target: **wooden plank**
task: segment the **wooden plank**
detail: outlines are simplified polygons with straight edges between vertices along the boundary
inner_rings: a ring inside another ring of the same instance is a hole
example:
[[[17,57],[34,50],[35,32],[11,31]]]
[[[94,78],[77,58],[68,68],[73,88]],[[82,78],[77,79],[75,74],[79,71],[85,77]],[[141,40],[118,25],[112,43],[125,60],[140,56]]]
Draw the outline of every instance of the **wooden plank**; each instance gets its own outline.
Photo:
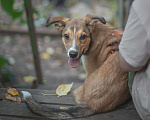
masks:
[[[116,110],[111,112],[105,113],[103,113],[92,116],[85,118],[80,118],[77,120],[141,120],[141,119],[136,111],[132,111],[122,110]]]
[[[31,93],[31,94],[42,95],[42,93],[47,94],[55,94],[56,92],[56,90],[50,90],[36,89],[28,89],[16,88],[19,93],[21,94],[21,91],[27,91]],[[6,92],[7,92],[7,88],[0,88],[0,94]],[[71,94],[69,94],[65,97],[71,97]],[[71,90],[71,92],[72,92],[72,91]]]
[[[9,116],[0,116],[0,120],[35,120],[31,118],[22,118],[18,117],[17,119],[17,117]]]
[[[48,90],[32,89],[17,89],[19,93],[19,97],[23,98],[22,97],[21,91],[24,91],[22,90],[30,92],[37,101],[44,104],[56,104],[54,105],[59,104],[74,105],[76,104],[74,99],[72,95],[73,94],[70,94],[66,96],[59,97],[55,96],[43,96],[42,93],[49,94],[55,94],[55,90]],[[6,100],[5,95],[7,93],[7,89],[3,89],[5,88],[1,89],[0,90],[0,98],[1,102],[2,100]],[[22,102],[24,102],[23,100]]]
[[[120,107],[113,111],[107,113],[103,113],[92,116],[85,118],[80,118],[77,120],[100,120],[98,119],[107,120],[141,120],[134,106],[132,101],[131,100],[125,104],[120,106]],[[52,93],[56,91],[50,90],[43,90],[35,89],[37,90],[29,89],[16,89],[20,92],[21,90],[25,90],[31,92],[35,98],[43,104],[47,106],[50,106],[59,109],[60,106],[64,106],[70,107],[73,105],[75,105],[75,101],[74,104],[71,101],[74,101],[72,96],[70,95],[69,95],[62,97],[59,98],[55,96],[42,96],[42,92],[49,94],[54,94]],[[23,118],[36,119],[40,119],[42,118],[34,114],[32,114],[25,104],[25,103],[21,102],[23,103],[8,102],[10,101],[0,101],[0,116],[4,116],[16,118]],[[6,91],[6,89],[0,89],[0,96],[1,100],[3,100],[3,98],[2,94],[5,95]],[[71,99],[69,100],[70,102],[69,104],[68,99]]]
[[[27,27],[22,27],[14,26],[16,27],[13,26],[11,27],[1,27],[0,29],[1,33],[5,33],[9,34],[7,33],[12,34],[28,34],[28,30]],[[36,34],[39,35],[48,35],[58,37],[60,37],[60,35],[57,30],[49,28],[37,27],[36,28]]]
[[[25,118],[34,119],[32,118],[37,119],[42,119],[42,117],[34,114],[29,110],[25,103],[20,103],[5,101],[0,101],[0,117],[3,116],[18,118]],[[50,107],[60,109],[60,106],[63,106],[61,105],[47,105],[46,103],[46,106],[52,106]],[[62,107],[67,107],[69,108],[70,106],[63,105],[64,106]]]
[[[14,117],[18,117],[31,118],[38,118],[40,117],[36,115],[30,112],[30,111],[25,104],[26,103],[20,103],[10,102],[4,101],[0,101],[0,116],[8,116],[12,117],[10,116]]]
[[[141,120],[141,119],[138,114],[136,110],[132,101],[133,100],[129,100],[128,102],[122,105],[118,108],[115,110],[105,113],[101,113],[96,115],[90,116],[86,118],[80,118],[77,120]]]
[[[132,103],[133,102],[130,102],[117,109],[113,111],[107,113],[103,113],[99,114],[84,118],[78,118],[78,120],[101,120],[99,119],[104,120],[141,120]],[[0,116],[4,116],[17,118],[21,118],[24,117],[22,118],[37,119],[41,119],[41,117],[31,113],[30,111],[24,103],[18,103],[12,102],[0,101]],[[50,105],[51,107],[59,109],[60,105]],[[48,105],[47,105],[45,106],[50,106]],[[69,106],[68,106],[66,107],[71,107]]]

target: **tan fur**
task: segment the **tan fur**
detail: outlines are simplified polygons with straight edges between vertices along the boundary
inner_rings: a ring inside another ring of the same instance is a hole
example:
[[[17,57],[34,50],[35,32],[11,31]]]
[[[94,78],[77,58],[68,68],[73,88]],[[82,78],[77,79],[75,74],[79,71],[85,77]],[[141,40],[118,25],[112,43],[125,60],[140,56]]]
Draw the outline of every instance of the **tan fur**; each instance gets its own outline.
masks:
[[[103,24],[102,22],[98,22],[98,18],[93,20],[93,16],[92,15],[88,15],[84,17],[85,18],[72,20],[66,23],[65,27],[62,32],[62,39],[67,51],[71,45],[74,38],[76,38],[76,44],[78,48],[78,54],[77,58],[80,58],[83,54],[84,56],[84,63],[87,76],[85,81],[83,85],[82,85],[74,91],[74,93],[75,99],[78,104],[84,104],[89,107],[96,113],[102,112],[106,112],[114,109],[118,106],[126,101],[130,96],[127,84],[127,73],[123,72],[120,67],[119,62],[118,52],[111,55],[109,55],[111,50],[114,49],[118,49],[118,46],[121,39],[122,35],[118,34],[111,35],[116,31],[121,32],[123,31],[119,29],[114,27],[109,24]],[[80,36],[83,34],[87,36],[84,40],[80,40]],[[64,34],[69,34],[69,40],[65,40]],[[118,44],[111,46],[108,45],[113,42],[118,42]],[[74,34],[74,30],[75,28],[76,32]]]
[[[123,35],[112,35],[113,31],[114,30],[107,27],[111,25],[104,26],[106,25],[99,25],[97,24],[92,34],[93,38],[93,39],[92,47],[86,55],[84,55],[85,63],[84,62],[87,75],[87,77],[83,85],[79,87],[79,88],[75,90],[74,94],[76,98],[77,103],[79,103],[85,101],[86,104],[95,112],[104,112],[112,110],[118,106],[119,105],[123,103],[130,97],[127,84],[127,73],[123,72],[120,67],[119,63],[118,52],[113,54],[109,56],[110,51],[113,49],[117,49],[118,45],[111,46],[107,46],[111,43],[115,41],[120,41],[122,36]],[[122,32],[121,30],[117,29],[118,31]],[[85,91],[83,92],[80,91]]]
[[[130,97],[129,91],[127,83],[127,73],[122,71],[119,62],[119,52],[110,55],[110,51],[114,49],[118,49],[118,46],[121,39],[122,35],[118,34],[114,34],[115,31],[121,32],[123,31],[108,24],[105,24],[105,19],[102,17],[97,17],[90,15],[88,15],[81,19],[75,19],[71,20],[62,16],[50,17],[47,22],[47,26],[54,24],[58,30],[62,35],[62,40],[67,52],[69,51],[71,47],[76,50],[78,54],[76,57],[71,59],[78,60],[82,55],[84,58],[83,62],[86,72],[87,76],[85,80],[83,85],[82,85],[74,91],[75,100],[79,104],[84,106],[77,106],[70,108],[67,111],[63,110],[59,112],[50,108],[48,113],[48,109],[42,106],[31,99],[27,100],[26,99],[26,103],[29,107],[34,113],[50,117],[48,118],[56,117],[56,119],[62,117],[61,113],[64,115],[63,118],[73,118],[87,116],[97,113],[110,111],[114,109],[121,104],[128,100]],[[119,42],[112,46],[108,45],[114,42]],[[41,111],[45,110],[45,112]],[[83,37],[81,36],[86,35]]]

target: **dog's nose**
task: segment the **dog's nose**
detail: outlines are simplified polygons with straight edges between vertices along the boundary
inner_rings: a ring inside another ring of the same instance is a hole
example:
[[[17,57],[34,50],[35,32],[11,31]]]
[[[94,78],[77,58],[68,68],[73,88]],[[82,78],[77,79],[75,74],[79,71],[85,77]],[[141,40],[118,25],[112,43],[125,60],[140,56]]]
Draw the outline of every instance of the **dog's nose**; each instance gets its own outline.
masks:
[[[78,52],[73,50],[72,49],[69,53],[69,56],[72,58],[76,58],[78,54]]]

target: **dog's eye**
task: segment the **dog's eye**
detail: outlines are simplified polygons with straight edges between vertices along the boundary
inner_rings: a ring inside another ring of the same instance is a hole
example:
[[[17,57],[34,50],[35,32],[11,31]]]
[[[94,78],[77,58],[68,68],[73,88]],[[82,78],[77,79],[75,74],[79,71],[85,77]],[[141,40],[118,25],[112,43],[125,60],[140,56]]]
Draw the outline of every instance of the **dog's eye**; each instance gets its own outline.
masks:
[[[84,40],[86,37],[86,35],[82,34],[80,38],[80,40]]]
[[[66,40],[69,40],[69,36],[70,35],[66,34],[64,36]]]

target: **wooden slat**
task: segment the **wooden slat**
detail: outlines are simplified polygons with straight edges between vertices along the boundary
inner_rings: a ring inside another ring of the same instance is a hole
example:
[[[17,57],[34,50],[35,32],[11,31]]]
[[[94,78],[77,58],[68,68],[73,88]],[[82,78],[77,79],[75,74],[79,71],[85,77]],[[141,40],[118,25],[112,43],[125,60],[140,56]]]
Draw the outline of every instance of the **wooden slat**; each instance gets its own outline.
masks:
[[[28,30],[27,27],[20,27],[14,26],[16,27],[1,27],[0,29],[1,33],[6,33],[9,34],[7,33],[12,34],[28,34]],[[36,34],[39,35],[50,35],[51,36],[60,37],[60,35],[57,30],[49,28],[37,27],[36,28]]]
[[[0,101],[0,116],[8,116],[12,117],[10,116],[14,117],[18,117],[31,118],[38,118],[40,117],[36,115],[30,112],[30,111],[25,104],[26,103],[19,103],[4,101]]]
[[[23,118],[18,117],[17,119],[17,117],[9,116],[0,116],[0,120],[34,120],[36,119],[29,118],[25,118],[21,117]]]
[[[42,93],[49,94],[55,94],[56,92],[56,90],[50,90],[36,89],[24,89],[16,88],[19,92],[20,93],[22,91],[27,91],[34,95],[34,94],[38,95],[42,95]],[[0,94],[4,92],[7,92],[7,88],[0,88]],[[68,96],[69,98],[70,96],[70,94],[68,94],[66,97]]]
[[[72,95],[70,94],[66,96],[59,97],[55,96],[43,96],[42,93],[49,94],[55,94],[55,90],[47,90],[31,89],[17,89],[19,93],[19,97],[23,98],[22,97],[21,90],[22,92],[22,90],[30,92],[37,101],[44,104],[63,104],[70,105],[74,105],[76,104]],[[7,92],[7,90],[5,89],[0,89],[0,100],[3,101],[1,100],[6,100],[5,95]],[[24,102],[23,100],[22,102]]]
[[[141,120],[139,116],[134,108],[132,108],[133,105],[130,101],[129,105],[128,102],[124,107],[123,109],[122,107],[115,110],[107,113],[103,113],[95,115],[85,118],[80,118],[77,120]],[[12,102],[0,101],[0,117],[3,116],[11,117],[16,118],[22,118],[37,119],[41,119],[41,117],[31,113],[30,111],[24,103],[18,103]],[[51,105],[51,107],[59,109],[60,105]],[[71,106],[66,106],[69,107]],[[48,104],[47,106],[49,106]]]
[[[5,101],[0,101],[0,116],[4,116],[18,118],[27,118],[34,119],[32,118],[36,119],[34,118],[38,119],[40,119],[43,117],[34,114],[29,110],[25,103],[20,103]],[[60,106],[67,107],[68,107],[68,108],[72,106],[60,105],[47,105],[46,103],[46,106],[51,106],[49,107],[60,109]]]
[[[130,101],[116,109],[116,110],[107,113],[103,113],[92,116],[85,118],[79,118],[78,120],[115,120],[141,120],[134,106],[132,101],[130,99]],[[17,120],[17,118],[26,118],[30,120],[30,119],[34,119],[38,120],[42,119],[41,117],[31,113],[30,111],[25,104],[26,103],[19,103],[7,101],[0,101],[0,118],[3,117],[11,117]],[[59,109],[60,106],[64,106],[70,107],[73,105],[75,105],[75,102],[71,102],[74,101],[72,96],[70,95],[64,96],[59,98],[56,96],[42,96],[42,93],[52,94],[56,91],[50,90],[43,90],[35,89],[37,90],[29,89],[16,89],[20,92],[21,90],[25,90],[31,92],[36,100],[47,106],[51,106],[51,107]],[[0,99],[2,100],[6,99],[3,97],[5,97],[6,89],[0,89]]]
[[[133,104],[132,100],[129,101],[123,105],[122,105],[118,108],[117,109],[106,113],[102,113],[95,115],[85,118],[80,118],[77,120],[141,120],[141,119],[138,114]]]

